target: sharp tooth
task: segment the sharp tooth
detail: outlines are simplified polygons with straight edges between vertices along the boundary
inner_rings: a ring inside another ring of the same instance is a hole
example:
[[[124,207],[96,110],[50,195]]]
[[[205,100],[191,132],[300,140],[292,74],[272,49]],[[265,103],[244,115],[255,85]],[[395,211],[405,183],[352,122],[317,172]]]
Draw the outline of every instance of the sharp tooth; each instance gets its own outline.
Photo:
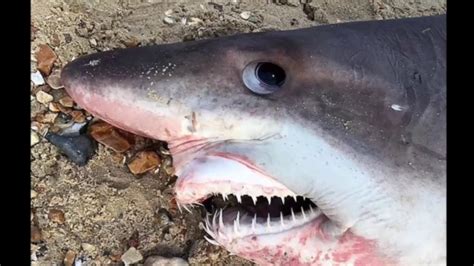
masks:
[[[281,226],[284,227],[283,213],[281,211],[280,214]]]
[[[294,201],[297,202],[297,196],[295,195],[293,195]]]
[[[222,209],[220,209],[219,218],[219,228],[224,228],[223,217],[222,213]]]
[[[236,219],[237,221],[237,225],[240,229],[240,212],[238,211]]]
[[[314,213],[314,211],[311,205],[309,205],[310,209],[310,211],[313,215]]]
[[[253,195],[251,197],[254,205],[256,205],[257,201],[257,197]]]
[[[220,246],[216,241],[212,240],[206,236],[203,237],[210,243],[217,246]]]
[[[181,204],[177,203],[177,206],[181,214],[182,214],[182,210],[180,205]]]
[[[303,217],[306,221],[306,218],[307,220],[305,212],[302,206],[301,207],[301,211],[303,215]]]
[[[291,213],[293,221],[296,222],[296,218],[292,207],[291,209]]]
[[[255,212],[253,219],[252,220],[252,231],[255,232],[256,223],[257,215]]]
[[[226,200],[227,196],[225,194],[221,194],[222,197],[224,201]]]
[[[212,227],[215,228],[216,228],[216,219],[218,215],[218,212],[216,211],[213,216],[212,223]]]
[[[237,226],[238,228],[237,221],[238,220],[234,220],[233,225],[233,229],[235,234],[238,234],[238,229]]]
[[[233,223],[234,231],[235,234],[238,234],[239,233],[240,221],[240,211],[239,213],[238,211],[237,216]]]
[[[282,197],[282,202],[284,206],[285,203],[285,198],[287,197]]]
[[[241,203],[241,195],[236,195],[237,201],[239,203]]]
[[[190,213],[192,213],[186,205],[182,205],[184,206],[182,207]]]
[[[267,226],[269,230],[271,226],[270,223],[270,213],[268,213],[267,218]]]
[[[267,195],[266,197],[270,206],[271,203],[271,196],[269,196]]]

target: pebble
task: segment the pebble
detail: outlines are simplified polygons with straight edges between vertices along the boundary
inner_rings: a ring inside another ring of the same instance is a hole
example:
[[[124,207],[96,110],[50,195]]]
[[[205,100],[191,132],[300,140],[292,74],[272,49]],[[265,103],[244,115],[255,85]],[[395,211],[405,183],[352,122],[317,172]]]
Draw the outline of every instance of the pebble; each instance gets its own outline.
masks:
[[[85,122],[83,123],[72,123],[72,125],[62,128],[59,134],[63,136],[78,136],[84,133],[84,129],[86,128],[87,123]]]
[[[71,112],[70,113],[70,114],[74,122],[79,123],[84,123],[86,120],[86,118],[82,111],[76,110]]]
[[[74,102],[73,101],[71,97],[67,96],[64,97],[59,100],[59,103],[65,107],[73,107]]]
[[[47,79],[47,83],[51,88],[55,90],[63,88],[60,77],[61,73],[61,71],[59,70],[53,70],[53,72],[49,75]]]
[[[59,107],[59,104],[54,102],[50,102],[48,107],[51,112],[55,112],[56,113],[61,111]]]
[[[65,220],[65,216],[63,212],[61,210],[55,209],[51,209],[48,214],[48,218],[52,221],[58,224],[64,224]]]
[[[196,25],[203,22],[201,19],[195,17],[191,17],[190,20],[190,22],[188,22],[188,25]]]
[[[38,71],[31,73],[31,80],[35,86],[37,86],[44,85],[45,83],[44,79],[42,75],[39,71]]]
[[[36,243],[40,242],[43,239],[41,231],[38,226],[31,226],[31,242]]]
[[[240,17],[245,20],[249,19],[251,15],[251,12],[247,11],[243,11],[245,12],[240,13]]]
[[[76,253],[74,251],[70,250],[68,250],[65,255],[65,257],[63,261],[64,262],[64,266],[71,266],[73,265],[75,261]]]
[[[54,100],[53,96],[41,90],[36,93],[36,97],[37,101],[43,104],[47,104],[52,101]]]
[[[165,10],[165,14],[164,12],[165,16],[169,16],[168,17],[172,15],[173,11],[174,10],[170,9],[166,11]]]
[[[188,262],[181,258],[176,257],[172,258],[168,258],[160,256],[149,256],[145,261],[144,266],[185,266],[189,265]]]
[[[97,41],[93,38],[92,37],[89,41],[92,47],[93,45],[93,47],[97,46]]]
[[[96,144],[87,135],[69,136],[65,136],[49,132],[48,132],[45,137],[48,141],[54,145],[70,160],[79,166],[83,166],[87,164],[88,160],[92,157],[94,153],[96,148]]]
[[[31,190],[30,195],[32,199],[35,198],[36,198],[37,194],[37,192],[33,190]]]
[[[82,243],[81,246],[83,250],[89,253],[93,253],[96,249],[96,247],[95,246],[88,243]]]
[[[121,258],[125,265],[129,265],[135,263],[136,263],[143,259],[143,257],[140,252],[133,247],[130,247],[121,257]]]
[[[145,173],[146,172],[155,169],[160,166],[161,160],[161,159],[155,152],[151,151],[143,151],[138,153],[135,157],[128,165],[128,167],[132,173],[136,175]]]
[[[37,64],[37,68],[41,73],[45,75],[49,75],[50,74],[55,61],[56,61],[57,57],[53,50],[47,45],[45,44],[41,44],[37,53],[36,54]]]
[[[38,136],[35,132],[31,131],[31,141],[30,139],[31,146],[33,146],[37,144],[37,142],[38,144],[40,140]]]
[[[111,125],[101,121],[93,124],[90,127],[90,135],[97,141],[119,153],[127,151],[131,146],[130,142],[120,134],[118,130],[117,130]]]
[[[169,17],[166,17],[163,19],[164,23],[165,23],[170,25],[175,23],[175,20],[174,19]]]
[[[42,113],[35,116],[35,121],[45,124],[53,124],[58,116],[58,113]]]

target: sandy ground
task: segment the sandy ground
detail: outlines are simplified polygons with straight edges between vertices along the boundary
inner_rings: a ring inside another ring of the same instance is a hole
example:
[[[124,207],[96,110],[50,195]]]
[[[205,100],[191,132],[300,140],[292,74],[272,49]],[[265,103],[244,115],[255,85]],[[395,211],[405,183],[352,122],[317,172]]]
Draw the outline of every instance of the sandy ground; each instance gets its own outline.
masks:
[[[169,176],[163,171],[158,175],[148,174],[139,178],[131,174],[125,165],[117,161],[115,153],[100,144],[95,155],[84,168],[76,166],[59,153],[56,147],[42,139],[39,143],[33,146],[31,155],[32,227],[36,234],[31,243],[33,263],[43,265],[62,264],[67,252],[74,254],[76,260],[106,264],[121,263],[120,256],[131,246],[136,246],[144,258],[151,255],[183,258],[193,265],[211,264],[216,265],[238,264],[245,265],[250,263],[206,242],[198,226],[202,210],[196,209],[191,213],[178,213],[172,203],[172,186],[175,178]],[[446,2],[441,0],[346,0],[319,0],[307,1],[291,0],[269,1],[189,1],[139,0],[33,0],[32,5],[32,71],[36,71],[35,52],[40,44],[48,44],[59,57],[54,66],[59,69],[72,59],[84,54],[124,47],[185,41],[223,36],[243,32],[300,28],[314,25],[359,20],[396,18],[446,13]],[[49,109],[31,97],[32,117]],[[56,220],[50,214],[58,211],[64,213],[64,222]],[[171,24],[164,23],[165,13],[169,15],[177,22]],[[244,19],[241,14],[245,11],[250,11],[250,17]],[[65,94],[63,90],[56,90],[54,96]],[[37,89],[32,84],[32,92]]]

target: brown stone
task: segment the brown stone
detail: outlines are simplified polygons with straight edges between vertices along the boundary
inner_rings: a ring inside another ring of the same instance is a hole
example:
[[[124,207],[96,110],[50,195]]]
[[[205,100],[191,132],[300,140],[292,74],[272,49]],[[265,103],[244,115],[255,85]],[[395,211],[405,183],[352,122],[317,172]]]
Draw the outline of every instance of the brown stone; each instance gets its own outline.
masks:
[[[90,134],[95,140],[104,145],[112,149],[117,152],[121,153],[127,151],[131,146],[130,142],[115,128],[109,124],[101,121],[102,122],[97,122],[90,126]]]
[[[161,159],[155,152],[151,151],[143,151],[138,153],[135,157],[128,165],[128,167],[132,173],[136,175],[145,173],[146,172],[155,169],[160,166],[161,160]]]
[[[55,209],[51,209],[48,214],[48,218],[52,221],[59,224],[64,224],[65,220],[65,216],[63,212],[61,210]]]
[[[57,57],[53,50],[47,45],[46,44],[43,44],[39,45],[39,50],[36,54],[37,64],[37,69],[46,76],[50,74],[55,61],[56,61]]]

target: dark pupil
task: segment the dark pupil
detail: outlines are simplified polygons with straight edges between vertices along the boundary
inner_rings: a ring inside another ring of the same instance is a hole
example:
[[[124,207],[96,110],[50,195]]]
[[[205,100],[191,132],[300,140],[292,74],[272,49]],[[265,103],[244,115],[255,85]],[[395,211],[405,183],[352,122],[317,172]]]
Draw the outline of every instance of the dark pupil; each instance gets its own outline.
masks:
[[[280,86],[284,81],[286,77],[285,71],[280,67],[274,64],[270,63],[261,63],[257,66],[256,70],[256,74],[259,80],[268,85],[276,86]]]

